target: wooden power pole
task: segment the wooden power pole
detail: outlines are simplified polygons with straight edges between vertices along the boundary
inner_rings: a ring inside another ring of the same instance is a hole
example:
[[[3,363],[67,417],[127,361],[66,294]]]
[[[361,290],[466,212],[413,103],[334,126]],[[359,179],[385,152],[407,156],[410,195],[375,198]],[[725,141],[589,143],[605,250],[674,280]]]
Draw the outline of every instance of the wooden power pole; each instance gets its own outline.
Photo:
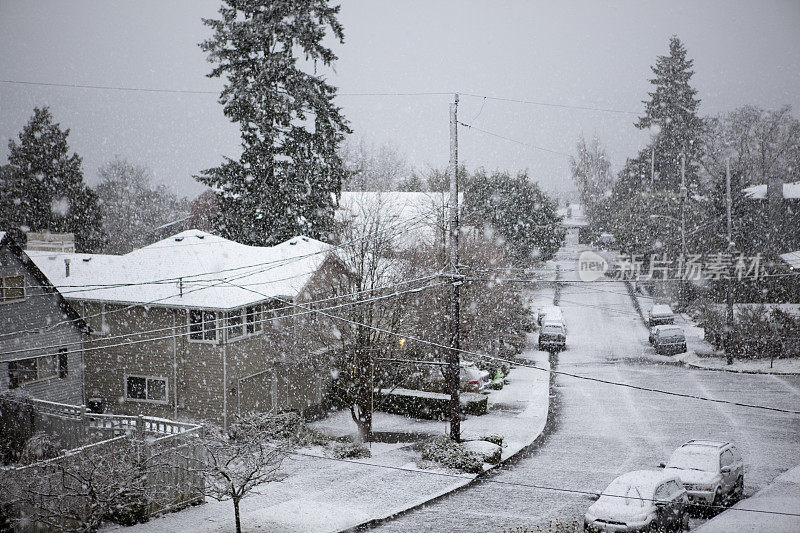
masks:
[[[733,301],[731,273],[729,271],[726,286],[726,301],[727,305],[726,316],[726,341],[725,345],[726,361],[729,365],[733,363],[733,356],[731,342],[734,315],[733,310]],[[732,240],[732,225],[731,210],[732,206],[730,177],[730,159],[726,160],[726,207],[727,229],[727,254],[733,254],[734,244]]]
[[[449,338],[450,352],[449,357],[450,397],[450,438],[456,442],[460,441],[460,407],[459,390],[460,374],[459,331],[460,313],[459,304],[459,286],[461,282],[458,272],[458,236],[459,230],[458,197],[458,183],[457,174],[458,170],[457,111],[459,96],[455,94],[454,101],[450,107],[450,179],[449,202],[449,272],[451,280],[451,286],[449,302]]]

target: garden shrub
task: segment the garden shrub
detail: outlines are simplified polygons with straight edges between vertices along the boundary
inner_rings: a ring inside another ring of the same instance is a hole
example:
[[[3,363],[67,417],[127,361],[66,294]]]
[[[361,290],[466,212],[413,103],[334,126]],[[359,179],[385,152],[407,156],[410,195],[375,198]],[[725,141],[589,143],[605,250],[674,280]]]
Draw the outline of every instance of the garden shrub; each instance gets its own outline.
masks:
[[[371,457],[371,452],[365,445],[351,442],[333,442],[332,449],[333,456],[339,459],[354,459],[367,458]]]
[[[441,436],[430,439],[423,444],[422,451],[422,459],[434,462],[446,467],[470,473],[479,473],[483,471],[483,459],[477,454],[467,450],[459,443],[453,441],[446,437]]]

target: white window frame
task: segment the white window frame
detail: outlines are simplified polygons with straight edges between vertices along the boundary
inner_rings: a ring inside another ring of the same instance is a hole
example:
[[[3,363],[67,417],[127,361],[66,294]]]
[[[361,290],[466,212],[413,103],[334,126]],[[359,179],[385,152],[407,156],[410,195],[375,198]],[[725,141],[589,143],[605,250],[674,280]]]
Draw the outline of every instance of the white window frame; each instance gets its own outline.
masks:
[[[18,273],[20,274],[8,275],[0,277],[0,304],[13,303],[25,301],[27,298],[27,285],[24,273]],[[5,295],[6,290],[19,290],[21,287],[7,285],[7,280],[13,278],[22,278],[22,297],[20,298],[7,299]]]
[[[225,313],[225,328],[227,340],[237,340],[247,336],[245,309],[243,308],[239,308]],[[231,318],[235,318],[236,316],[240,321],[238,325],[231,325]],[[238,328],[241,332],[237,335],[233,335],[234,328]]]
[[[222,336],[223,328],[218,327],[223,323],[220,316],[222,313],[215,309],[192,308],[187,310],[186,316],[187,324],[187,338],[189,343],[219,344]],[[205,337],[205,332],[214,329],[215,339],[208,339],[202,338],[198,339],[192,338],[192,331],[191,312],[197,312],[201,313],[201,337]],[[205,327],[210,321],[205,321],[205,313],[214,313],[215,318],[211,328]]]
[[[245,335],[257,335],[263,332],[264,328],[264,321],[263,304],[256,304],[244,307],[245,327]],[[254,317],[252,323],[253,331],[249,333],[248,329],[252,322],[248,320],[249,315]],[[253,314],[248,313],[248,309],[255,309]]]
[[[165,377],[134,374],[125,374],[123,379],[124,397],[124,402],[134,402],[149,403],[165,405],[169,404],[169,380]],[[128,379],[130,378],[145,379],[145,399],[135,398],[128,397]],[[164,381],[164,400],[147,399],[149,387],[149,381]]]

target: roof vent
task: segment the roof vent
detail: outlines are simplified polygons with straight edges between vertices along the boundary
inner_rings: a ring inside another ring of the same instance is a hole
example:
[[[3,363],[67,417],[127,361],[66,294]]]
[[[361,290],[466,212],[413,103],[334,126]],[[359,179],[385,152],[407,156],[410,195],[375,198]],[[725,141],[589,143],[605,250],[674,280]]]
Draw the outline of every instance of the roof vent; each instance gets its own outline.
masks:
[[[291,245],[296,245],[297,243],[297,241],[295,240],[293,240],[288,243]]]
[[[92,258],[90,257],[86,257],[82,259],[84,262],[88,262],[91,261]]]
[[[183,237],[176,237],[174,240],[177,242],[179,242],[183,240]]]
[[[198,236],[197,234],[197,238],[200,239],[202,239],[206,236],[204,235],[199,234]]]
[[[309,242],[309,239],[306,237],[302,237],[302,240],[306,242]]]

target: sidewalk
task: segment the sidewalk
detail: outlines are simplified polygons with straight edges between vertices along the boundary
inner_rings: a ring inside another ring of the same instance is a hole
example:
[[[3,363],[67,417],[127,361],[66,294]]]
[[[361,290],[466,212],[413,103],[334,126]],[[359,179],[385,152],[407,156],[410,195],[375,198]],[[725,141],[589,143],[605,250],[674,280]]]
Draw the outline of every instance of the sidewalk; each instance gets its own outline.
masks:
[[[787,513],[800,514],[800,464],[777,477],[775,481],[749,498],[742,500],[732,507],[725,511],[695,530],[698,533],[759,532],[769,531],[771,533],[792,533],[800,531],[800,516],[791,516],[753,512],[749,512],[736,509],[746,509]]]
[[[795,358],[787,359],[775,359],[771,368],[769,358],[750,360],[734,360],[733,364],[727,365],[726,361],[724,356],[699,356],[695,353],[689,352],[677,355],[676,360],[689,367],[710,370],[724,371],[738,373],[772,374],[781,375],[791,375],[800,374],[800,359]]]

